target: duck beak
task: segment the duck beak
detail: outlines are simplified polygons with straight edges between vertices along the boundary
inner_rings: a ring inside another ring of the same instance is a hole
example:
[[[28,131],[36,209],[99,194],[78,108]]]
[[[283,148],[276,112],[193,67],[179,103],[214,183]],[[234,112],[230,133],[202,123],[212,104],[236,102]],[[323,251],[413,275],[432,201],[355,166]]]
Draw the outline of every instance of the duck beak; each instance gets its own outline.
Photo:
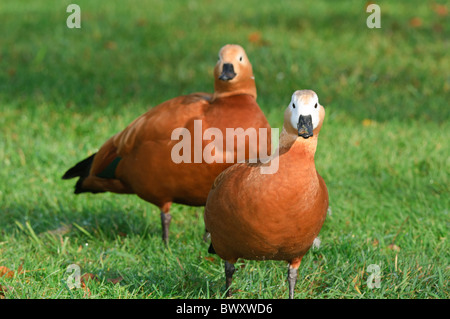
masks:
[[[234,69],[233,64],[229,63],[224,63],[222,68],[222,72],[219,77],[220,80],[224,81],[228,81],[233,79],[236,75],[236,74],[234,71]]]
[[[312,136],[313,136],[313,130],[312,119],[311,115],[303,116],[305,115],[301,115],[299,116],[298,125],[298,136],[300,136],[306,139]]]

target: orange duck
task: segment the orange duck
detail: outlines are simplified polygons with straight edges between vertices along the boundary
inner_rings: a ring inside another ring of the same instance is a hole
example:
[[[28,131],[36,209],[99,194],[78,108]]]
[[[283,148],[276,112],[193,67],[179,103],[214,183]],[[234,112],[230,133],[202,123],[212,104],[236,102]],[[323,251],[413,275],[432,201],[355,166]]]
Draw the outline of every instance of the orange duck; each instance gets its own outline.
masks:
[[[205,225],[211,236],[210,252],[218,254],[225,262],[225,268],[227,295],[231,296],[230,286],[234,270],[234,264],[240,258],[251,260],[283,260],[289,263],[288,277],[289,287],[289,298],[293,298],[298,268],[303,257],[310,248],[318,235],[327,214],[328,202],[328,192],[325,182],[316,170],[314,159],[319,134],[325,115],[325,110],[319,103],[315,92],[308,90],[294,92],[290,103],[284,114],[284,122],[278,151],[267,161],[254,164],[248,163],[238,163],[222,172],[216,179],[209,194],[204,213]],[[262,174],[261,169],[270,165],[277,160],[278,170],[272,174]]]
[[[266,145],[266,157],[270,155],[271,141],[270,125],[256,102],[256,88],[251,64],[243,48],[237,45],[225,45],[219,52],[219,59],[214,69],[214,94],[196,93],[171,99],[151,109],[133,121],[129,126],[106,141],[96,153],[78,163],[64,174],[63,179],[79,178],[75,186],[75,194],[86,192],[96,193],[107,192],[134,194],[160,208],[163,240],[167,244],[171,218],[170,207],[173,202],[193,206],[204,206],[211,186],[218,174],[238,160],[238,151],[245,150],[245,159],[252,158],[260,154],[259,145]],[[202,138],[204,132],[209,128],[219,129],[223,136],[216,135],[213,143],[226,142],[226,128],[242,128],[245,132],[235,131],[234,140],[249,139],[247,129],[254,128],[257,134],[263,132],[256,143],[245,142],[232,144],[231,152],[224,152],[218,147],[209,148],[216,161],[203,160],[200,153],[200,162],[194,151],[186,156],[185,152],[192,151],[199,145],[203,148],[213,141],[213,135],[209,134],[209,141]],[[184,149],[179,147],[181,135],[172,134],[182,129],[192,137]],[[173,156],[183,153],[184,161],[174,160]]]

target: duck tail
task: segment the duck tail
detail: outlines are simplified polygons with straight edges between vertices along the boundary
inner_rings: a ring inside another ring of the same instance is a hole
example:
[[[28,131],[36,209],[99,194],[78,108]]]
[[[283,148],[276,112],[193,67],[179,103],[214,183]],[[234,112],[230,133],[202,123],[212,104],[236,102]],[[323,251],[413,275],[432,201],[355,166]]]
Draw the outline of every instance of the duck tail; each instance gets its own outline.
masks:
[[[92,165],[94,157],[95,157],[96,153],[79,162],[74,166],[65,172],[65,173],[62,177],[62,179],[69,179],[77,177],[79,177],[79,178],[75,186],[75,189],[74,193],[77,194],[84,192],[91,192],[93,191],[85,190],[82,188],[82,184],[85,178],[89,175],[90,169]]]

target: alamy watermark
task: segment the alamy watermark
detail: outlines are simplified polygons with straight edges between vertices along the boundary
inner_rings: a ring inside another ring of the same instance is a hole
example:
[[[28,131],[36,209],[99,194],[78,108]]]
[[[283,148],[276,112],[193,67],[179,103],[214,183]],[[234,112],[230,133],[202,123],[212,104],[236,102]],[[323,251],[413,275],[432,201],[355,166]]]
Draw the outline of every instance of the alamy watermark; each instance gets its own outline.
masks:
[[[381,273],[380,266],[376,264],[369,264],[367,268],[367,272],[371,273],[368,278],[366,283],[368,288],[371,289],[376,288],[380,288],[381,286]]]
[[[77,288],[81,288],[81,270],[79,265],[75,264],[71,264],[67,267],[66,271],[66,275],[68,275],[66,281],[65,281],[69,289]]]
[[[194,127],[191,131],[186,128],[177,128],[172,131],[171,138],[174,141],[179,141],[172,147],[171,154],[172,161],[177,164],[184,163],[239,163],[244,162],[247,158],[249,163],[263,162],[267,161],[268,165],[260,165],[261,174],[275,174],[278,170],[278,148],[275,148],[273,155],[272,150],[268,150],[268,138],[271,138],[272,149],[277,142],[279,128],[271,128],[272,136],[269,136],[268,128],[259,128],[258,130],[252,127],[246,129],[240,128],[225,128],[225,135],[222,130],[218,128],[210,127],[203,131],[202,120],[194,120]],[[271,161],[268,160],[272,154]]]
[[[367,27],[371,29],[376,28],[381,28],[381,10],[379,5],[375,4],[369,4],[366,8],[366,12],[371,14],[367,17],[366,22]],[[69,4],[67,7],[66,12],[71,13],[67,18],[66,23],[67,27],[72,29],[75,28],[81,28],[81,9],[79,5],[75,4]]]
[[[371,4],[367,6],[366,11],[367,12],[371,12],[371,13],[367,18],[366,23],[367,27],[371,29],[376,28],[381,28],[381,10],[379,5],[375,4]]]
[[[75,4],[71,4],[67,6],[66,12],[71,13],[68,17],[67,16],[66,23],[67,27],[71,29],[74,28],[81,28],[81,9],[79,5]]]

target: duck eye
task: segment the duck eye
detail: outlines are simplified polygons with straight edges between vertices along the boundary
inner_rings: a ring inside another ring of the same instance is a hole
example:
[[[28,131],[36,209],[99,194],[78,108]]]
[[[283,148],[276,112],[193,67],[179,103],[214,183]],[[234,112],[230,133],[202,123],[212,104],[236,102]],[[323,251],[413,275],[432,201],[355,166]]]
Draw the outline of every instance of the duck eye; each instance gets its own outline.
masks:
[[[241,61],[242,63],[243,58],[244,57],[240,56],[239,61]]]
[[[292,105],[294,109],[296,107],[294,103]]]
[[[314,107],[317,108],[318,104],[316,103]]]

